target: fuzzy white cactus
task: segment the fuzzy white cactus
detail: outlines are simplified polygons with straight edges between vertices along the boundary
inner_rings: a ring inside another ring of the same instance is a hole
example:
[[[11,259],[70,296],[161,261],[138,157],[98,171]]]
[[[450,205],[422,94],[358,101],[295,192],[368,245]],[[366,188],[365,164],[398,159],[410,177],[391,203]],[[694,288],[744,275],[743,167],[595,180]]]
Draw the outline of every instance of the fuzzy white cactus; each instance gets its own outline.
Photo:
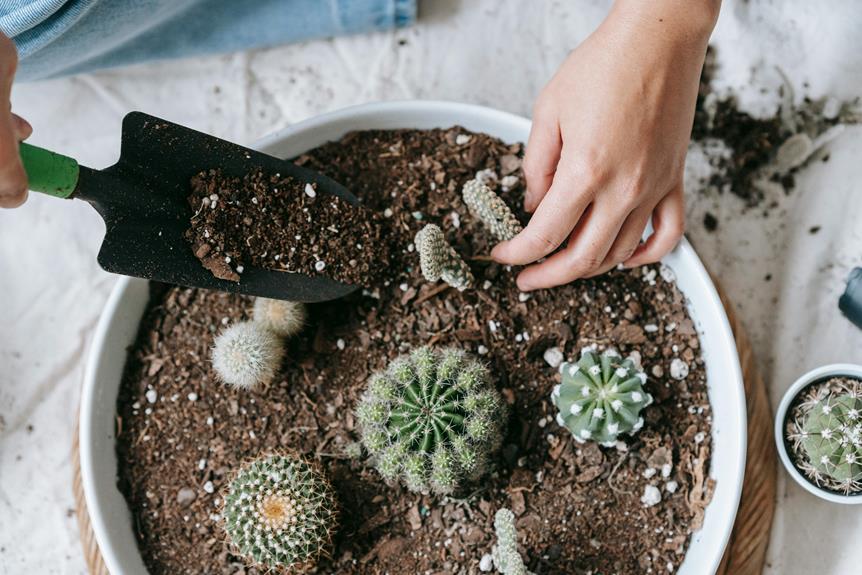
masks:
[[[424,278],[430,282],[435,282],[441,279],[458,290],[462,291],[472,286],[474,279],[469,267],[445,239],[442,230],[436,224],[428,224],[415,235],[414,241],[420,258],[420,265]]]
[[[492,548],[492,557],[494,566],[498,572],[504,575],[531,575],[518,551],[517,540],[517,535],[514,522],[514,515],[510,509],[502,508],[495,513],[494,524],[498,543]]]
[[[219,377],[227,384],[240,388],[248,389],[271,382],[280,366],[284,351],[282,341],[272,332],[253,322],[239,322],[226,329],[216,338],[212,353],[212,364]]]
[[[462,193],[463,200],[467,205],[471,214],[482,222],[497,241],[507,241],[513,238],[522,231],[523,227],[503,200],[489,187],[477,178],[469,181],[463,186]]]
[[[240,470],[231,482],[224,498],[223,517],[228,538],[238,552],[260,566],[280,572],[299,573],[312,569],[320,557],[327,554],[337,522],[337,504],[334,491],[322,473],[309,463],[297,457],[282,455],[272,455],[254,461]]]
[[[253,313],[254,321],[260,325],[281,337],[291,337],[300,331],[305,323],[306,315],[305,307],[302,303],[258,297],[254,301]]]

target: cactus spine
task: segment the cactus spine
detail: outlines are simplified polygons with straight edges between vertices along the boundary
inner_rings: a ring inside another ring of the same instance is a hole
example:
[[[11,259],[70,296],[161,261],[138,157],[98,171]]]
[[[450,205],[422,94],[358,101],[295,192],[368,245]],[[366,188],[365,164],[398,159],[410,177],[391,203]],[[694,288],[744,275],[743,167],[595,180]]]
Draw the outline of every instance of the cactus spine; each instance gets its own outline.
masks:
[[[494,521],[497,543],[492,549],[492,557],[494,566],[498,572],[504,575],[530,575],[518,551],[516,530],[514,522],[514,514],[509,509],[501,508],[496,512]]]
[[[357,408],[357,418],[360,423],[363,443],[374,458],[376,468],[387,481],[401,479],[411,491],[444,494],[453,492],[464,480],[476,479],[486,471],[489,453],[499,447],[502,439],[502,425],[505,419],[505,407],[499,395],[488,382],[488,372],[482,365],[459,350],[449,349],[438,351],[423,347],[393,361],[387,369],[374,375],[370,380]]]
[[[276,375],[284,353],[283,343],[274,333],[253,322],[239,322],[226,329],[216,338],[212,352],[212,364],[219,377],[226,383],[235,387],[248,389],[270,382]]]
[[[464,201],[468,207],[471,214],[478,219],[486,226],[493,237],[499,241],[506,241],[511,239],[523,230],[522,226],[504,201],[489,187],[477,178],[469,181],[463,186],[462,195]]]
[[[223,516],[227,535],[238,552],[259,565],[274,569],[281,568],[294,573],[300,573],[312,568],[321,556],[327,553],[337,522],[337,506],[334,492],[325,477],[308,462],[292,456],[272,455],[254,461],[240,470],[231,482],[224,498]]]
[[[652,396],[642,388],[647,379],[645,373],[635,367],[634,362],[630,359],[623,360],[615,350],[608,350],[599,355],[589,349],[584,349],[578,363],[565,362],[559,366],[563,381],[554,387],[551,398],[558,411],[557,422],[571,431],[575,440],[582,443],[587,440],[594,440],[605,446],[613,446],[621,433],[635,434],[643,426],[642,409],[652,403]]]
[[[282,337],[290,337],[301,331],[307,315],[303,303],[258,297],[254,303],[253,312],[254,322]]]
[[[441,229],[436,224],[426,224],[415,236],[414,240],[420,259],[420,265],[424,278],[430,282],[435,282],[441,279],[461,292],[473,284],[474,278],[468,266],[446,240]]]
[[[795,410],[789,436],[800,470],[816,484],[846,494],[862,491],[862,388],[862,383],[848,380],[839,380],[812,392]]]

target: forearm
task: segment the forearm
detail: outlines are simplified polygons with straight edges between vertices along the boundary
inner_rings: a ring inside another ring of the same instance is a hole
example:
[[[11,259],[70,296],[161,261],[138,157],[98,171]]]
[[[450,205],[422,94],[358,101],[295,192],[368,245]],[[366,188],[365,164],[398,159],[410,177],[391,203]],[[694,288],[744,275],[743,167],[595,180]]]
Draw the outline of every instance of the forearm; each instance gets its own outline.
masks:
[[[705,47],[717,21],[722,0],[616,0],[606,22],[615,22],[629,28],[632,33],[639,35],[646,35],[654,42],[700,50]]]

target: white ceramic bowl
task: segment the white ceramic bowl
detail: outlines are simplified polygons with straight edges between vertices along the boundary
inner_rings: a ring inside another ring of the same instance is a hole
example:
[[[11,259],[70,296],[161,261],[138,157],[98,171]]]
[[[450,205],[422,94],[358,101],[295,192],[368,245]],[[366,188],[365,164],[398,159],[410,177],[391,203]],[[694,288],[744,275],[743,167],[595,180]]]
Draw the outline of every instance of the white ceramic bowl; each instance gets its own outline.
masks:
[[[822,489],[807,479],[796,467],[790,457],[784,438],[784,427],[788,410],[799,393],[808,385],[834,377],[847,377],[862,380],[862,366],[853,364],[830,364],[809,371],[796,380],[785,393],[778,407],[775,419],[774,435],[779,456],[785,468],[792,478],[803,488],[814,495],[830,502],[845,504],[862,504],[862,494],[852,495],[844,495]]]
[[[115,443],[115,405],[128,345],[133,343],[148,297],[147,281],[123,277],[118,281],[98,324],[88,360],[81,404],[80,451],[83,485],[94,531],[107,566],[114,575],[142,575],[146,573],[133,533],[129,510],[117,486]],[[689,243],[684,240],[663,262],[675,272],[679,287],[687,297],[691,315],[699,331],[709,384],[709,396],[713,411],[713,449],[710,474],[717,482],[712,502],[706,511],[703,528],[693,536],[687,555],[677,575],[705,575],[716,570],[731,532],[741,491],[746,451],[746,412],[742,377],[732,332],[716,291],[705,269]],[[526,142],[530,128],[529,119],[482,107],[454,103],[410,101],[380,103],[349,108],[306,120],[260,141],[255,147],[274,156],[293,157],[331,140],[337,140],[350,130],[408,128],[427,129],[460,125],[472,131],[485,132],[508,142]]]

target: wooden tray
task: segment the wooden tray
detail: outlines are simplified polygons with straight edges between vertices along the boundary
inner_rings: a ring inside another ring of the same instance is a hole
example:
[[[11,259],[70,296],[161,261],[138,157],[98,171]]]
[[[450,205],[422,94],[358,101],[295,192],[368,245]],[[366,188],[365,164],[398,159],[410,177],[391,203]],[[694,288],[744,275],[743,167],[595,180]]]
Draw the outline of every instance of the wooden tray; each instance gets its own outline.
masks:
[[[772,413],[764,383],[758,372],[747,335],[733,307],[720,286],[716,283],[734,334],[740,358],[747,401],[748,435],[747,455],[744,484],[739,507],[732,534],[717,575],[758,575],[762,573],[770,534],[776,501],[777,461],[772,439]],[[82,488],[78,447],[78,435],[76,431],[73,443],[73,458],[74,465],[73,488],[76,505],[76,513],[86,562],[91,575],[109,575],[99,551],[91,526]]]

